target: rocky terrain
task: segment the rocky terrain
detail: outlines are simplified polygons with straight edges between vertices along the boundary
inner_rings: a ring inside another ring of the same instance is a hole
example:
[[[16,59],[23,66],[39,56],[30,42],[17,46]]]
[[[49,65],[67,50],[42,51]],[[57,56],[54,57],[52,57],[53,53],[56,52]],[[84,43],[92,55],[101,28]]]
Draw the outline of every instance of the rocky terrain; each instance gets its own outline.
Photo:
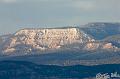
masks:
[[[62,28],[60,29],[23,29],[19,31],[14,34],[9,38],[8,39],[3,45],[3,52],[4,54],[8,54],[12,52],[24,52],[26,53],[34,51],[42,51],[50,49],[56,49],[60,48],[65,45],[69,44],[78,43],[83,43],[90,42],[94,41],[94,40],[82,32],[77,28]]]
[[[0,51],[1,49],[0,56],[0,61],[7,60],[19,60],[33,62],[39,64],[43,64],[50,65],[48,64],[57,65],[78,65],[76,64],[85,65],[91,65],[110,64],[116,64],[120,63],[119,61],[120,56],[119,39],[117,39],[117,43],[113,43],[115,42],[109,40],[112,40],[112,35],[120,33],[119,32],[119,24],[107,23],[91,23],[87,25],[86,25],[83,27],[71,27],[51,28],[40,28],[34,29],[36,28],[30,28],[22,29],[13,34],[9,35],[5,35],[0,37],[1,41],[0,42]],[[104,39],[95,40],[99,38],[96,36],[104,36],[104,38],[102,37]],[[117,26],[117,32],[114,32],[116,29],[114,29]],[[114,41],[116,37],[119,38],[118,35],[113,39]],[[113,31],[112,31],[112,27],[113,29]],[[112,32],[110,33],[111,30]]]
[[[107,37],[104,39],[103,40],[103,41],[110,42],[114,45],[118,47],[120,47],[120,34],[115,34],[117,35],[114,35]]]
[[[7,40],[3,42],[2,47],[1,45],[2,49],[1,47],[2,53],[4,55],[14,55],[12,54],[18,55],[16,54],[20,55],[25,54],[23,55],[27,54],[31,54],[36,52],[42,53],[40,52],[43,51],[55,50],[63,48],[63,47],[66,48],[65,46],[70,46],[70,45],[79,49],[84,50],[89,50],[106,49],[112,49],[116,50],[118,49],[117,47],[112,45],[112,43],[104,42],[98,42],[88,35],[83,32],[80,28],[69,27],[67,28],[51,28],[31,29],[33,28],[29,29],[23,29],[18,31],[14,34],[7,38]],[[76,45],[79,44],[79,46]]]
[[[99,40],[101,40],[109,36],[120,34],[120,23],[108,23],[100,22],[97,22],[93,23],[89,23],[85,25],[84,24],[82,28],[81,26],[81,30],[82,30],[86,33],[94,37],[94,39]]]

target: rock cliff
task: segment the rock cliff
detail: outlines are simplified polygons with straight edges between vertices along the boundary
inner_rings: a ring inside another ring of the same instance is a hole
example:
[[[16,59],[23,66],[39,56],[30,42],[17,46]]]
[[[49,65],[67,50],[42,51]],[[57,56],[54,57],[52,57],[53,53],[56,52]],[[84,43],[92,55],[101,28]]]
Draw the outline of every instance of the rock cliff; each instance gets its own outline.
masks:
[[[57,49],[64,45],[68,44],[77,43],[77,42],[80,43],[84,43],[90,41],[94,41],[94,39],[90,38],[88,35],[81,31],[80,30],[79,28],[57,28],[59,29],[55,28],[50,28],[48,29],[24,29],[20,30],[14,34],[14,35],[9,38],[9,39],[5,44],[3,50],[4,53],[11,52],[22,51],[29,52],[35,50],[39,50],[41,51],[49,49]]]
[[[80,49],[91,50],[95,50],[100,48],[101,49],[107,49],[116,48],[110,44],[97,42],[88,35],[86,34],[78,28],[73,28],[73,27],[71,28],[49,28],[35,29],[29,28],[31,29],[23,29],[18,31],[9,38],[7,40],[4,44],[2,49],[2,53],[5,54],[13,54],[13,52],[17,54],[19,51],[19,54],[27,54],[29,53],[38,51],[38,52],[42,51],[51,50],[60,49],[62,46],[62,48],[66,46],[66,45],[70,46],[68,45],[76,44],[73,47],[77,44],[79,44],[79,47],[76,47]]]

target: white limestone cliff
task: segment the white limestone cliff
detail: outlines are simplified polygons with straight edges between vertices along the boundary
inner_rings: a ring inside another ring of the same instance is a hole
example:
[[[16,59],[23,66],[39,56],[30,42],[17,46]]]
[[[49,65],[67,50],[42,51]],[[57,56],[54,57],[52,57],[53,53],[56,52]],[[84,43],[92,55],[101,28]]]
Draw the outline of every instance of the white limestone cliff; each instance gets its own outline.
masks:
[[[83,48],[85,50],[95,50],[100,48],[103,49],[107,49],[116,48],[111,44],[107,43],[103,43],[97,42],[93,39],[78,28],[45,28],[43,29],[24,29],[20,30],[17,32],[7,40],[3,46],[2,51],[5,54],[10,54],[14,52],[18,52],[22,53],[20,52],[27,54],[25,53],[29,53],[33,51],[42,51],[54,49],[58,49],[66,45],[75,44],[73,43],[81,44],[80,46],[83,44],[84,46],[78,48]]]
[[[4,46],[4,51],[3,51],[4,53],[9,52],[14,52],[19,50],[20,51],[29,51],[29,52],[33,50],[39,50],[43,51],[41,50],[52,49],[57,49],[61,47],[63,45],[75,43],[75,42],[82,43],[90,41],[95,41],[88,36],[88,35],[83,32],[78,29],[80,28],[57,28],[59,29],[55,28],[49,28],[47,29],[24,29],[20,30],[14,34]],[[29,48],[26,48],[27,47]]]

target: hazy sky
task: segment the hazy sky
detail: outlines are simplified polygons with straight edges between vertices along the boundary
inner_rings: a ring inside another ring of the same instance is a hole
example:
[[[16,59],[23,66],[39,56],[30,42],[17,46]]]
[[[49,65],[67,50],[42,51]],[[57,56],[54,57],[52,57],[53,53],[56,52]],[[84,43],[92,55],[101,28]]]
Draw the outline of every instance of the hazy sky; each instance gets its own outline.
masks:
[[[34,28],[43,27],[56,27],[74,25],[79,25],[84,24],[90,22],[120,22],[120,0],[0,0],[0,34],[12,32],[12,33],[19,29],[23,28],[36,27]]]

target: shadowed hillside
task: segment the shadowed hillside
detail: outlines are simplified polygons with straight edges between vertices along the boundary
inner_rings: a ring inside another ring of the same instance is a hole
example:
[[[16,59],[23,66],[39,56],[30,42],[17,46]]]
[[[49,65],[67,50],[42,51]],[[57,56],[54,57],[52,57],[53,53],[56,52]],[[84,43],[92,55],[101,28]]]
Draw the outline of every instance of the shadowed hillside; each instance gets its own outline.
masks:
[[[112,35],[120,34],[120,23],[105,23],[100,22],[96,23],[89,23],[85,25],[83,26],[85,27],[80,28],[87,33],[88,34],[89,34],[95,38],[95,39],[100,40]]]
[[[78,79],[87,78],[94,77],[97,75],[95,74],[102,73],[111,73],[116,72],[120,73],[120,65],[118,64],[105,65],[91,66],[84,66],[80,65],[72,66],[62,66],[46,65],[38,65],[33,63],[22,61],[1,61],[0,64],[0,79],[72,79],[70,78],[74,79]]]

